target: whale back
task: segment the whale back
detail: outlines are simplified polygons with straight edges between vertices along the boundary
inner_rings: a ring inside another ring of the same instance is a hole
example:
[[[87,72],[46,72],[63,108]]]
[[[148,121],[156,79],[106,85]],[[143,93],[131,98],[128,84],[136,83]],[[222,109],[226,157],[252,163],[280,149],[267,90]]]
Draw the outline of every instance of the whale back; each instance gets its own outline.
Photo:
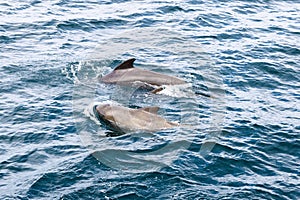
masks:
[[[167,85],[174,85],[185,84],[186,82],[176,77],[144,69],[135,68],[133,65],[135,58],[134,58],[127,60],[122,63],[118,66],[110,73],[100,78],[101,81],[105,83],[112,83],[122,85],[130,85],[137,82],[143,83],[143,86],[147,86],[152,85],[156,86]],[[151,90],[153,89],[151,86]]]
[[[117,105],[105,104],[101,104],[94,107],[94,112],[96,112],[96,116],[99,121],[106,126],[111,130],[124,133],[138,131],[143,131],[152,132],[160,130],[175,127],[180,124],[168,121],[163,117],[158,115],[157,111],[159,110],[159,107],[154,106],[150,107],[146,107],[135,109]]]

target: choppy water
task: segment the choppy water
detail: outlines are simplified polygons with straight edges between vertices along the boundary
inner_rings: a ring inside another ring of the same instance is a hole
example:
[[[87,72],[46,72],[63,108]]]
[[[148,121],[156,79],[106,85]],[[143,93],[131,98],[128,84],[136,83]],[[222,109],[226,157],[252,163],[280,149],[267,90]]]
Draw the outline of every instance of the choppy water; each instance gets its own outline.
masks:
[[[12,1],[0,3],[0,87],[0,119],[0,199],[224,199],[298,199],[300,195],[300,165],[299,150],[300,116],[299,111],[300,83],[300,1],[175,1],[171,2],[149,1],[63,1]],[[137,133],[118,137],[105,137],[105,128],[95,123],[88,115],[89,105],[101,101],[116,101],[125,105],[144,106],[156,104],[163,108],[159,113],[168,119],[194,125],[192,128],[182,128],[150,134]],[[150,95],[137,90],[104,85],[97,82],[97,77],[108,73],[121,61],[132,57],[137,58],[136,66],[180,77],[189,83],[189,88],[172,88],[166,91],[168,95]],[[204,92],[217,97],[212,99],[193,93]]]

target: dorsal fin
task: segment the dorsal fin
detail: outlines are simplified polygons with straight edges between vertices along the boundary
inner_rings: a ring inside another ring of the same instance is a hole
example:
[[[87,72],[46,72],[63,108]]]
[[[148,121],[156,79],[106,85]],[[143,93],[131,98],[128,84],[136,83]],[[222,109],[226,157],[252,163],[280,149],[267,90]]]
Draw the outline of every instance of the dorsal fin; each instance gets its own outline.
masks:
[[[126,61],[125,61],[115,68],[114,70],[120,70],[125,69],[134,68],[133,63],[133,62],[137,59],[134,58],[130,59]]]
[[[157,114],[157,113],[160,108],[155,106],[151,107],[147,107],[141,108],[138,110],[142,110],[150,113]]]

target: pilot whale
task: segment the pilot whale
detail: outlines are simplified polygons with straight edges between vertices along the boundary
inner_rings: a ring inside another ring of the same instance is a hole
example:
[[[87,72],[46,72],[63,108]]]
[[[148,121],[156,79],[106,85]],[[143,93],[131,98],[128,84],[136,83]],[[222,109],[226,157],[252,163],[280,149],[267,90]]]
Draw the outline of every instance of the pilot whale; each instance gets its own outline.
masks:
[[[107,83],[117,84],[124,85],[129,85],[138,82],[148,85],[156,86],[169,85],[174,85],[185,84],[186,82],[176,77],[159,73],[143,69],[136,68],[132,65],[136,59],[132,58],[122,63],[118,66],[110,73],[100,78],[100,81]]]
[[[96,117],[102,124],[106,125],[108,129],[115,131],[122,134],[130,132],[142,131],[149,132],[153,132],[161,130],[176,127],[180,125],[175,122],[171,122],[162,117],[157,114],[159,107],[147,107],[136,109],[134,109],[118,105],[110,104],[101,104],[94,106],[94,112]]]

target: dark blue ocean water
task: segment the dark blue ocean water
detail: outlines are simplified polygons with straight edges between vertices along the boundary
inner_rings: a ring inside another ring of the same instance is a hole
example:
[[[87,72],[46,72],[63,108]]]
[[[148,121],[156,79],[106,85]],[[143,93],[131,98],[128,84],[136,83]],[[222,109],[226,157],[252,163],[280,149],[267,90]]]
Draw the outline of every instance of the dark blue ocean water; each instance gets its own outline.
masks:
[[[134,1],[62,0],[48,1],[26,0],[0,2],[0,48],[0,195],[0,199],[299,199],[300,195],[300,65],[300,1],[195,1]],[[171,120],[193,126],[149,134],[136,133],[117,137],[105,137],[106,129],[94,122],[87,110],[92,103],[112,101],[131,106],[159,105],[162,109],[159,114]],[[172,88],[162,95],[151,95],[138,90],[100,84],[96,78],[110,72],[121,60],[136,57],[136,66],[182,78],[190,84],[188,89]],[[202,92],[210,94],[213,98],[193,94]]]

